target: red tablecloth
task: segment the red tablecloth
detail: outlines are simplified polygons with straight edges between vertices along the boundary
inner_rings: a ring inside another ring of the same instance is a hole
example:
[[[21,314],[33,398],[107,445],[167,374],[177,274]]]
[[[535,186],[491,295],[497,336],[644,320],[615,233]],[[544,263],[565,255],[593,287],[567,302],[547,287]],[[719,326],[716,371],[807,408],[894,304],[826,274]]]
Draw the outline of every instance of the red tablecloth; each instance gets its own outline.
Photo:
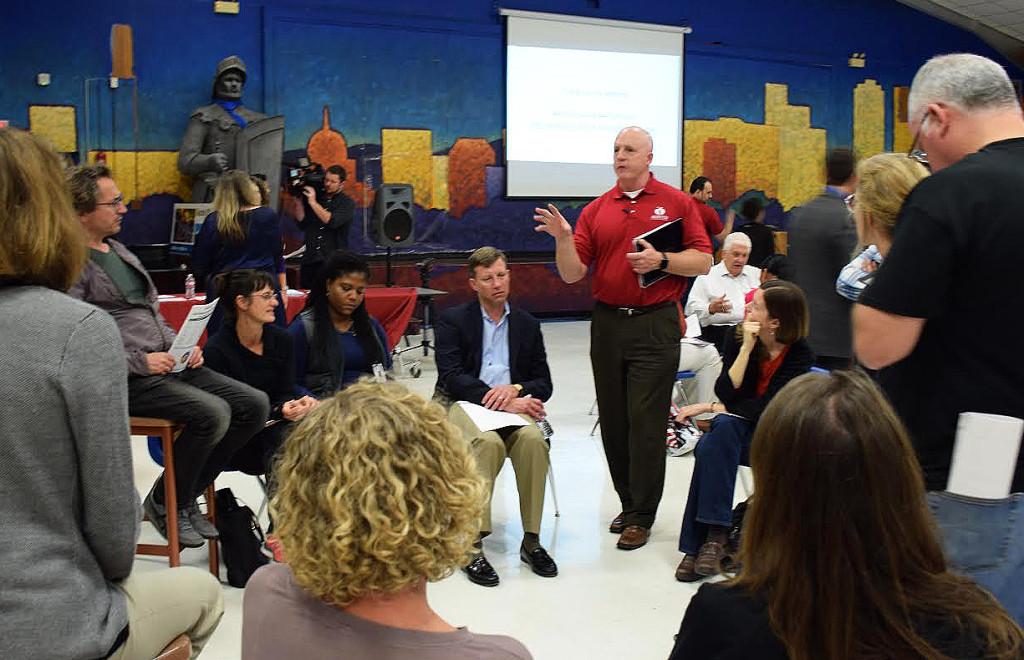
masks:
[[[366,288],[366,304],[368,312],[382,324],[386,332],[391,347],[395,346],[403,335],[416,306],[417,298],[416,289],[411,287]],[[194,299],[189,300],[181,296],[160,296],[160,310],[170,326],[176,330],[181,327],[192,306],[205,302],[205,294],[197,294]],[[287,296],[286,307],[286,317],[289,322],[303,309],[307,295],[304,290]]]

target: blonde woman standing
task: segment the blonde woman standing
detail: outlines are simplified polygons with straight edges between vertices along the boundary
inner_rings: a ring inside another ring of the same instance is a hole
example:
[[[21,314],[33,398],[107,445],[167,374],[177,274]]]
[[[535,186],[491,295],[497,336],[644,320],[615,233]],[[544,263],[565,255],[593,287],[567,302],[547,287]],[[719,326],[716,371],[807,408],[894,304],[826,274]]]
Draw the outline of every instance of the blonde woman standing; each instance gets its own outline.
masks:
[[[192,263],[197,279],[205,282],[208,301],[217,295],[214,278],[218,274],[241,269],[260,270],[272,275],[279,304],[275,311],[275,324],[284,327],[286,323],[285,304],[280,292],[287,289],[279,217],[273,209],[261,205],[260,188],[250,174],[234,169],[221,176],[217,183],[213,202],[214,212],[207,216],[196,238],[192,256]],[[210,334],[220,327],[222,312],[218,309],[207,328]]]
[[[846,198],[847,205],[854,216],[860,243],[868,247],[842,269],[837,279],[836,286],[837,293],[850,300],[856,301],[891,247],[897,216],[908,194],[929,172],[920,162],[902,153],[886,153],[873,156],[860,162],[857,169],[858,184],[855,192]]]

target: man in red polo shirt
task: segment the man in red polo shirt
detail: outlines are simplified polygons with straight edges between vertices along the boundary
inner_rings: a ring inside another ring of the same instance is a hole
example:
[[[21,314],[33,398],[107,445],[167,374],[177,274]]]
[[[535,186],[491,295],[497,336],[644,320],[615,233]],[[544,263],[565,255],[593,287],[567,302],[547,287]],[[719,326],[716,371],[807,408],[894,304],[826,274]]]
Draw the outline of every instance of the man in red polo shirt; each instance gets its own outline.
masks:
[[[619,133],[613,146],[617,185],[584,208],[574,230],[553,205],[535,210],[536,230],[548,233],[556,239],[556,262],[561,278],[568,283],[577,282],[593,268],[592,291],[596,300],[591,329],[591,359],[598,400],[602,438],[613,483],[623,509],[608,528],[620,536],[616,547],[630,551],[646,544],[663,490],[665,470],[665,411],[669,404],[679,356],[680,324],[678,302],[686,291],[688,277],[707,273],[711,265],[711,245],[696,205],[689,195],[655,179],[650,171],[653,143],[647,130],[630,126]],[[634,251],[633,238],[676,218],[682,218],[683,252],[661,253],[644,241],[642,251]],[[637,275],[661,269],[670,275],[645,289],[639,286]]]
[[[727,213],[727,218],[724,225],[716,210],[708,205],[713,196],[713,185],[710,179],[704,176],[698,176],[691,182],[690,193],[696,202],[704,225],[709,236],[713,241],[717,240],[719,244],[724,241],[725,236],[732,232],[734,222],[735,212],[730,208]]]

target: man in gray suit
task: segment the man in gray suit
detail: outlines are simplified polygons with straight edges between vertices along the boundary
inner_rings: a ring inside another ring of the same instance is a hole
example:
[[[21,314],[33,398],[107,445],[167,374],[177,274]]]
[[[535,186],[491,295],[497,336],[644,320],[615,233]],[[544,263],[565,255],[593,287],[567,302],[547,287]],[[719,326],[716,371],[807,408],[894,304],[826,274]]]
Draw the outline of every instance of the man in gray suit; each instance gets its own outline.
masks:
[[[856,188],[855,164],[856,160],[852,150],[845,148],[836,148],[829,152],[826,159],[827,184],[823,193],[794,212],[788,228],[789,256],[796,269],[794,282],[805,291],[810,315],[810,333],[808,340],[817,358],[816,366],[828,369],[838,369],[850,367],[852,348],[850,318],[851,302],[837,294],[835,284],[839,272],[849,261],[857,242],[856,227],[845,200]]]

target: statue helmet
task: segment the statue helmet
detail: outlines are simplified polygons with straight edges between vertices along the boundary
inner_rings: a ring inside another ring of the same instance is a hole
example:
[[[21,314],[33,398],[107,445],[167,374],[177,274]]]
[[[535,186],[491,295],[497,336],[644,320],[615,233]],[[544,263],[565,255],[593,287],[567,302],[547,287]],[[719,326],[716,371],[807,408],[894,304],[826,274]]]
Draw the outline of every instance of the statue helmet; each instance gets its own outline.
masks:
[[[230,71],[234,71],[241,74],[243,84],[247,78],[247,70],[244,62],[238,55],[232,55],[223,59],[218,63],[215,74],[213,84],[213,95],[216,96],[216,92],[217,82],[221,76]]]

